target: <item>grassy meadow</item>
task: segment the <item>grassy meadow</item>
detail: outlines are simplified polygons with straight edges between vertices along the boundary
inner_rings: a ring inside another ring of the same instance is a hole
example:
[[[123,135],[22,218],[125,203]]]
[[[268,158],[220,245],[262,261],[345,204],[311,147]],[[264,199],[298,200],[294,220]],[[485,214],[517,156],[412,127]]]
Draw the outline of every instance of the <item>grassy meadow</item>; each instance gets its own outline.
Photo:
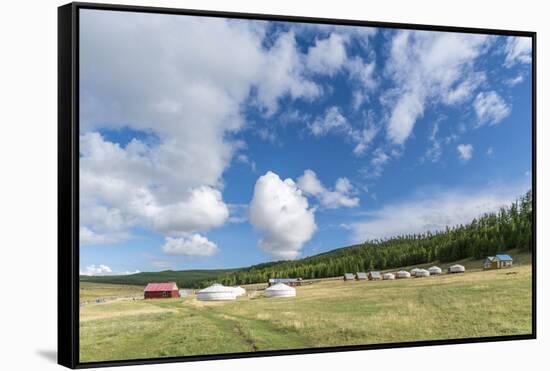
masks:
[[[236,301],[224,302],[200,302],[193,296],[180,299],[108,301],[104,303],[84,305],[80,307],[80,362],[256,351],[444,339],[526,334],[531,333],[531,266],[526,259],[524,263],[509,269],[489,271],[471,271],[467,273],[390,281],[365,282],[321,281],[297,288],[297,297],[264,299],[262,291],[250,291]],[[112,289],[122,296],[130,296],[144,287],[127,285],[110,285],[99,283],[87,283],[81,286],[81,293],[105,293]]]
[[[132,297],[143,297],[143,286],[135,285],[103,284],[84,282],[80,282],[80,293],[79,298],[80,303],[94,302],[97,299],[111,300]]]

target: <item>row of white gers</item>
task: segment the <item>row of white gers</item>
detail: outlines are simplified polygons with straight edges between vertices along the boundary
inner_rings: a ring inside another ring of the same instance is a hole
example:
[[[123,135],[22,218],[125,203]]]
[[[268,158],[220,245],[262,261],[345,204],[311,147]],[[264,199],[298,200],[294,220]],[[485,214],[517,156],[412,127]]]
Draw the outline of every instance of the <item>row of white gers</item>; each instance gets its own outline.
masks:
[[[235,287],[225,286],[217,283],[199,291],[197,295],[197,300],[208,301],[213,301],[236,300],[237,297],[246,293],[245,289],[239,286]],[[442,272],[440,268],[434,266],[427,270],[415,268],[410,273],[406,271],[399,271],[394,274],[390,273],[386,273],[381,276],[385,280],[399,278],[408,278],[412,275],[418,277],[425,277],[427,276],[441,274]],[[265,289],[264,295],[269,298],[276,297],[296,297],[296,290],[295,288],[282,283],[278,283]],[[464,272],[464,267],[460,265],[454,265],[449,268],[449,272],[453,273]]]
[[[246,290],[240,286],[234,287],[225,286],[220,284],[214,284],[197,292],[197,299],[204,301],[213,301],[236,300],[237,297],[246,293]],[[267,288],[264,295],[269,298],[276,297],[296,297],[296,289],[282,283],[280,283]]]

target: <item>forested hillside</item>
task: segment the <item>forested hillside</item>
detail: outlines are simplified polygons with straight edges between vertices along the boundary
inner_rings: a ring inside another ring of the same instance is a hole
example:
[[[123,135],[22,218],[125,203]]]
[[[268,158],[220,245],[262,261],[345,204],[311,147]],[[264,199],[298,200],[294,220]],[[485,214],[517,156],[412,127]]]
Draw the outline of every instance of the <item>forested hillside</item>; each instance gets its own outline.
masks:
[[[201,284],[217,281],[229,285],[264,282],[271,277],[301,277],[305,279],[338,276],[346,272],[381,270],[436,261],[444,263],[471,257],[481,258],[514,248],[523,249],[530,249],[532,245],[532,191],[528,192],[507,207],[503,207],[496,213],[486,213],[468,224],[449,227],[445,230],[411,235],[398,236],[383,240],[371,240],[359,245],[338,249],[322,254],[294,261],[276,262],[261,264],[235,271]]]
[[[236,270],[234,269],[222,269],[218,270],[195,270],[175,271],[169,270],[158,272],[144,272],[127,275],[90,276],[80,275],[80,282],[90,282],[116,284],[137,285],[145,286],[150,282],[176,282],[178,286],[183,288],[188,287],[198,287],[199,282],[214,279]]]

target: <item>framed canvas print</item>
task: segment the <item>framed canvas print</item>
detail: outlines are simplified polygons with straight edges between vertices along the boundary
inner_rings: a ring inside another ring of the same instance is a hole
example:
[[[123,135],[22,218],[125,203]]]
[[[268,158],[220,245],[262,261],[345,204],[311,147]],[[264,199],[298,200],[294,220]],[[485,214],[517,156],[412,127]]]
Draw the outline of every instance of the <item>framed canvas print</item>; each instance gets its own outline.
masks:
[[[59,363],[72,368],[405,347],[536,338],[535,164],[535,32],[448,27],[363,21],[78,3],[59,7],[59,273]]]

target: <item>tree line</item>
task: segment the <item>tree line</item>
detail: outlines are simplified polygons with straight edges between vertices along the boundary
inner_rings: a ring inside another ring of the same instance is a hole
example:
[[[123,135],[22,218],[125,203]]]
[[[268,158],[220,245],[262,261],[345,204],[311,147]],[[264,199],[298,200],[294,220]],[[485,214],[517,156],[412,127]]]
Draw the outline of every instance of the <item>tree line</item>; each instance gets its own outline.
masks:
[[[503,207],[497,212],[486,213],[465,225],[461,224],[438,231],[397,236],[391,238],[370,240],[358,245],[342,248],[325,253],[293,261],[284,261],[265,263],[238,270],[197,283],[200,288],[219,281],[225,285],[235,285],[265,282],[270,278],[293,278],[300,277],[304,279],[333,277],[343,275],[344,272],[351,272],[389,269],[437,261],[444,263],[472,257],[478,259],[504,252],[513,248],[531,250],[533,241],[532,230],[532,191],[530,190],[507,207]]]

